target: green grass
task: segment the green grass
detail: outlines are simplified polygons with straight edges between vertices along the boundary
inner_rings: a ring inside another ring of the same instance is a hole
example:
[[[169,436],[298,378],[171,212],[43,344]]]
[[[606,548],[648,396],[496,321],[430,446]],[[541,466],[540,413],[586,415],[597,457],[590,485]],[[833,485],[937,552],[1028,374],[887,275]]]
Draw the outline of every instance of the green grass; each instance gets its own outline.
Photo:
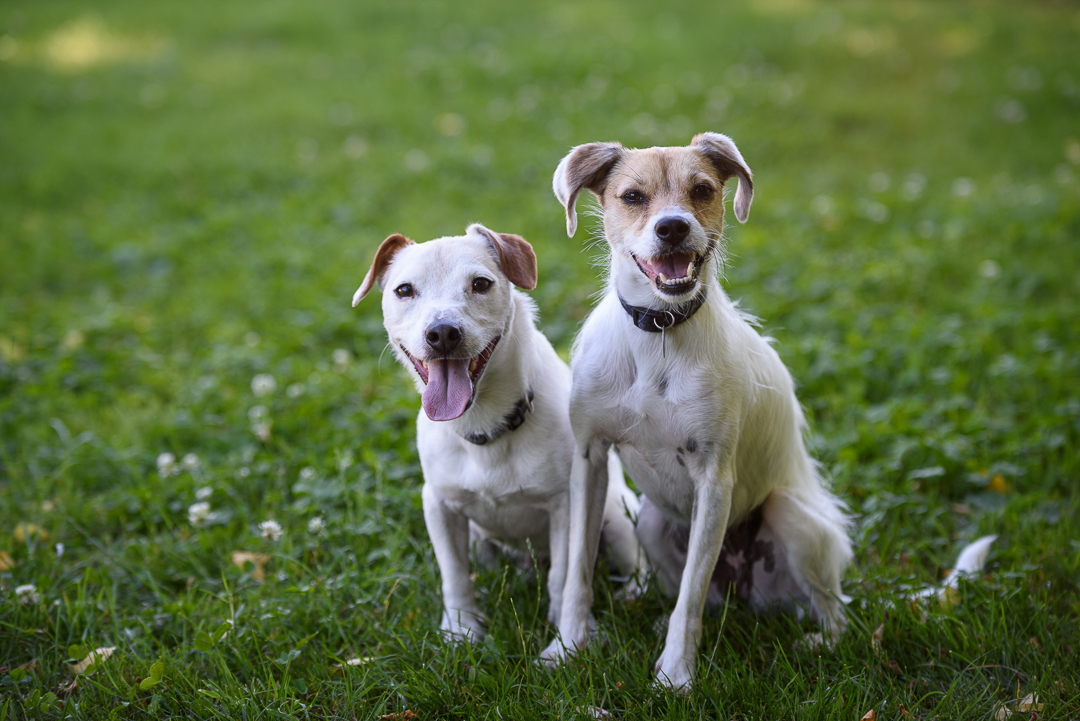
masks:
[[[0,6],[0,548],[10,556],[0,587],[0,718],[369,718],[412,710],[421,718],[568,718],[595,704],[619,718],[858,719],[872,707],[880,719],[990,719],[1001,703],[1036,692],[1042,720],[1080,718],[1080,532],[1077,525],[1080,470],[1080,13],[1069,2],[946,2],[558,3],[335,2],[36,3],[14,0]],[[470,220],[527,237],[539,252],[541,328],[565,351],[601,280],[583,238],[569,241],[548,181],[570,145],[595,140],[681,144],[705,128],[733,135],[756,174],[757,196],[749,224],[731,228],[727,287],[777,340],[813,424],[812,448],[857,517],[856,560],[845,580],[852,626],[835,651],[820,655],[795,647],[807,626],[735,605],[707,619],[694,690],[685,696],[655,691],[649,674],[663,642],[652,629],[673,605],[656,594],[622,605],[600,573],[596,609],[608,643],[553,673],[535,662],[551,633],[538,577],[508,566],[478,574],[492,633],[478,648],[444,646],[437,633],[438,573],[422,521],[413,420],[420,403],[402,371],[386,357],[377,300],[348,307],[379,240],[396,231],[421,239],[460,233]],[[966,540],[1000,533],[984,578],[963,585],[957,605],[920,611],[895,602],[904,589],[936,581]],[[53,706],[30,703],[69,684],[69,656],[111,645],[118,651]],[[160,453],[196,454],[198,465],[162,478],[154,462]],[[263,582],[229,561],[236,550],[268,554]],[[197,528],[187,518],[203,487],[213,516]],[[272,517],[285,528],[280,541],[262,540],[257,525]],[[251,381],[270,373],[277,390],[256,398]],[[20,604],[14,588],[34,583],[39,599]],[[882,654],[874,654],[869,636],[884,622]],[[207,637],[229,619],[236,625],[213,645]],[[314,517],[326,522],[321,536],[306,531]],[[159,684],[140,689],[158,661]],[[265,441],[252,429],[271,422]]]

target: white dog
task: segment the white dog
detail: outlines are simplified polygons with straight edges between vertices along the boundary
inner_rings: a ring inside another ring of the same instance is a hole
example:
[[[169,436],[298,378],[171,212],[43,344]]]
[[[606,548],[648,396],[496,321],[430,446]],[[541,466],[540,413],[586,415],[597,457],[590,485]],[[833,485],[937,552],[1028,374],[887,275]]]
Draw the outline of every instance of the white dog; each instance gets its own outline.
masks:
[[[480,638],[483,622],[469,571],[470,525],[475,539],[493,538],[519,550],[534,549],[551,557],[548,585],[550,599],[549,620],[558,624],[565,578],[569,527],[568,486],[574,446],[569,417],[570,370],[535,326],[535,305],[513,285],[530,291],[537,282],[536,258],[530,244],[517,235],[495,233],[476,223],[461,237],[446,237],[418,244],[397,233],[381,243],[370,269],[353,299],[354,306],[377,284],[384,290],[382,308],[390,343],[401,364],[410,371],[423,400],[417,423],[417,444],[424,477],[422,495],[425,519],[442,577],[444,611],[440,628],[450,636]],[[638,498],[626,487],[617,457],[611,453],[609,472],[612,478],[600,516],[613,561],[627,575],[635,575],[644,562],[630,516],[639,513]]]
[[[724,183],[733,176],[739,180],[734,202],[736,218],[745,223],[752,199],[751,172],[730,137],[707,132],[694,138],[691,146],[629,150],[614,142],[577,146],[562,160],[554,175],[554,192],[566,209],[568,235],[576,230],[575,200],[584,188],[598,197],[612,260],[606,294],[586,321],[572,351],[571,421],[577,449],[571,479],[570,557],[558,638],[542,654],[552,663],[586,644],[592,571],[607,480],[606,450],[613,445],[644,497],[637,534],[666,592],[679,594],[656,670],[659,682],[680,689],[692,683],[704,605],[733,593],[750,601],[755,608],[786,607],[801,613],[805,608],[833,639],[845,626],[840,580],[852,556],[842,504],[823,486],[816,464],[803,445],[804,420],[789,374],[776,353],[725,294],[716,277],[723,261]]]

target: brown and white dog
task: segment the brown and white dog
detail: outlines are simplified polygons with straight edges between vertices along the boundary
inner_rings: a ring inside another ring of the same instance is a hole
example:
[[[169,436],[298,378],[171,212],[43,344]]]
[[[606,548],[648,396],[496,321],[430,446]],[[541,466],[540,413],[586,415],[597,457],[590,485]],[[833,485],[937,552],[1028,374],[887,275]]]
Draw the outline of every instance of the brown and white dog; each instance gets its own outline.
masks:
[[[531,290],[537,283],[537,265],[532,246],[518,235],[496,233],[473,223],[464,236],[446,237],[418,244],[397,233],[385,239],[352,303],[356,305],[377,284],[383,291],[383,320],[394,354],[411,375],[423,401],[417,420],[417,445],[424,477],[422,496],[426,525],[441,573],[444,607],[440,629],[450,637],[480,638],[483,618],[469,573],[469,540],[494,539],[522,552],[530,547],[549,556],[549,621],[559,623],[569,532],[569,481],[574,444],[569,417],[570,370],[536,327],[534,302],[515,287]],[[637,515],[640,503],[625,483],[617,457],[612,453],[604,470],[611,476],[598,521],[614,562],[625,575],[644,575],[644,562],[630,515]]]
[[[655,667],[659,683],[682,689],[692,683],[705,603],[722,601],[732,590],[759,609],[786,608],[819,621],[829,641],[845,628],[841,578],[853,555],[842,503],[826,488],[803,442],[805,423],[790,375],[775,351],[724,292],[716,278],[723,262],[724,188],[730,178],[739,180],[733,208],[741,223],[747,219],[753,195],[752,173],[730,137],[704,132],[688,146],[628,149],[617,143],[592,143],[576,147],[560,162],[553,179],[554,193],[566,209],[568,235],[573,236],[577,222],[575,203],[582,190],[589,190],[598,198],[610,252],[610,275],[603,299],[587,319],[573,348],[570,415],[575,445],[570,497],[570,551],[559,636],[542,654],[553,663],[587,643],[593,560],[596,554],[607,484],[607,451],[612,445],[644,496],[636,532],[665,591],[679,596],[668,626],[665,648]]]

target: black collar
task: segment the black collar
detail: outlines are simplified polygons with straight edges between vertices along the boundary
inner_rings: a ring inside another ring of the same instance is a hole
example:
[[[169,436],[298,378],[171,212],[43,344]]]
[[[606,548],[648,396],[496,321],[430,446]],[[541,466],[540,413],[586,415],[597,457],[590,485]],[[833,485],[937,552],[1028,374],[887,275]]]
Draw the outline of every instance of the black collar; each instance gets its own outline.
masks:
[[[659,310],[628,305],[621,295],[618,296],[623,308],[631,317],[636,327],[646,332],[659,333],[666,329],[683,323],[690,319],[703,305],[707,296],[707,286],[705,286],[698,295],[689,301],[671,310]]]
[[[525,423],[527,413],[533,410],[533,404],[534,392],[530,389],[527,393],[504,418],[498,427],[485,433],[476,432],[463,435],[464,439],[476,445],[485,445],[515,430]]]

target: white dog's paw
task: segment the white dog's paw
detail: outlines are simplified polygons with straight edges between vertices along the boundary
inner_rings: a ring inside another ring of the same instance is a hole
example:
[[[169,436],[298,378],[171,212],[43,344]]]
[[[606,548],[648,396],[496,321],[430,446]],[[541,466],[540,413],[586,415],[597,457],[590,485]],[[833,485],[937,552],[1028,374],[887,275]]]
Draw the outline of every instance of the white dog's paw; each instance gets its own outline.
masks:
[[[644,595],[648,588],[646,582],[639,583],[637,577],[635,576],[629,578],[623,586],[618,590],[614,594],[615,599],[621,602],[628,602],[636,599]]]
[[[548,623],[558,628],[561,616],[561,604],[557,604],[553,601],[549,606],[547,617]]]
[[[484,636],[484,624],[482,615],[478,612],[455,609],[444,611],[440,629],[445,639],[450,642],[457,642],[476,643],[482,640]]]
[[[561,638],[557,636],[540,654],[541,661],[550,668],[554,668],[560,665],[570,658],[572,654],[563,644]]]
[[[692,659],[687,659],[680,654],[670,652],[666,647],[660,658],[655,664],[654,671],[657,677],[654,685],[659,687],[684,693],[689,690],[693,680],[694,672],[694,664]]]
[[[813,632],[805,635],[803,638],[796,642],[796,650],[801,651],[807,651],[813,653],[819,653],[832,651],[835,647],[838,640],[839,634],[827,632]]]

